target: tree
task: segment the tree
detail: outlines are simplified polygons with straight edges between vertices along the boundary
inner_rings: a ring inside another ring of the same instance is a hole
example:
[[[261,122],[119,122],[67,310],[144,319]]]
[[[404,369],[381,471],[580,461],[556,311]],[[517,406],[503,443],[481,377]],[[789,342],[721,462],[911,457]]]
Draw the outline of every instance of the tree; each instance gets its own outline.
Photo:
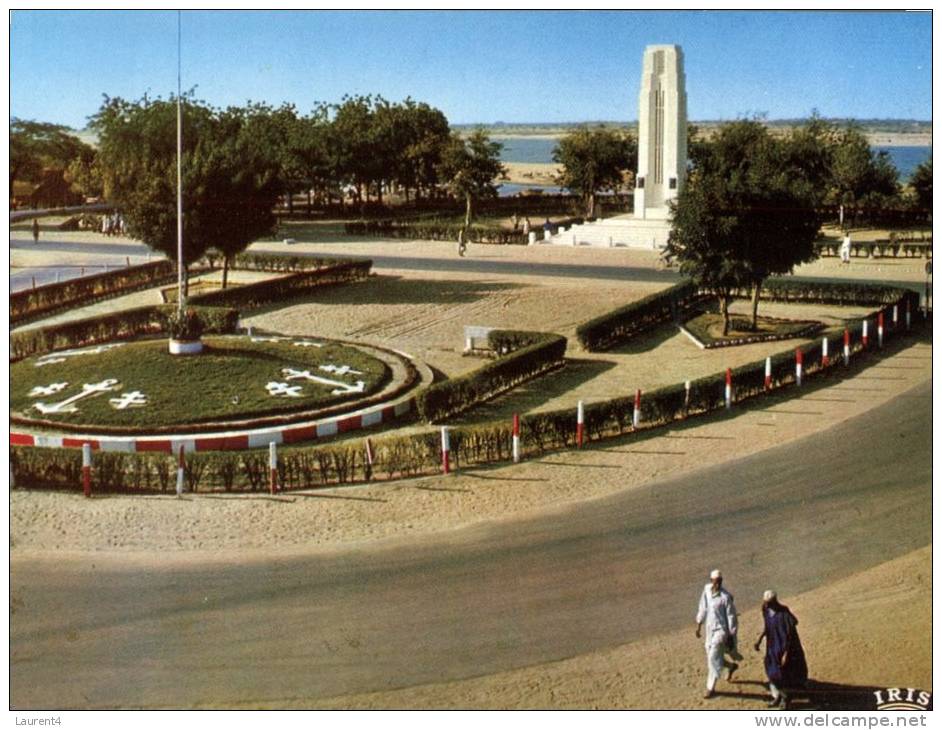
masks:
[[[593,217],[595,210],[595,195],[602,190],[616,190],[623,180],[623,172],[636,169],[638,153],[637,141],[628,134],[604,128],[591,130],[584,126],[562,138],[552,153],[554,161],[563,165],[563,170],[557,181],[560,185],[580,192],[585,205],[586,217]]]
[[[833,147],[831,159],[831,183],[830,200],[835,203],[850,208],[855,219],[859,205],[878,208],[899,193],[898,173],[885,152],[875,153],[859,127],[852,124],[833,134]]]
[[[763,281],[771,275],[791,273],[795,265],[815,259],[814,242],[821,224],[820,204],[825,192],[823,181],[812,172],[819,150],[800,134],[775,140],[758,120],[743,120],[724,126],[712,141],[706,144],[701,160],[672,207],[672,229],[665,255],[669,260],[678,260],[682,271],[718,297],[724,320],[724,334],[728,333],[729,321],[728,305],[732,290],[752,288],[752,329],[756,328],[759,295]]]
[[[492,141],[483,129],[477,129],[465,140],[455,132],[442,152],[439,174],[456,198],[464,198],[466,203],[465,227],[470,226],[473,215],[473,204],[475,200],[497,196],[495,181],[506,177],[505,167],[500,163],[499,156],[503,145]]]
[[[79,189],[85,197],[100,197],[103,192],[103,182],[100,168],[98,164],[97,153],[89,147],[88,152],[81,153],[70,162],[64,172],[64,177],[66,181]]]
[[[225,286],[230,258],[258,237],[271,230],[274,222],[273,207],[280,188],[278,156],[266,137],[257,135],[251,119],[259,112],[256,108],[218,110],[188,98],[183,105],[183,262],[185,269],[211,248],[217,248],[225,256],[224,279]],[[177,111],[175,99],[130,101],[107,97],[91,124],[100,136],[99,162],[106,198],[121,208],[130,234],[175,260],[177,244],[176,125]]]
[[[917,166],[910,180],[910,185],[915,192],[917,205],[921,208],[931,210],[932,206],[932,159],[931,158]]]
[[[10,122],[9,157],[11,194],[14,181],[21,180],[39,181],[45,167],[53,167],[61,171],[65,169],[74,158],[93,152],[92,148],[70,133],[70,129],[64,126],[28,120],[24,120],[13,117]]]

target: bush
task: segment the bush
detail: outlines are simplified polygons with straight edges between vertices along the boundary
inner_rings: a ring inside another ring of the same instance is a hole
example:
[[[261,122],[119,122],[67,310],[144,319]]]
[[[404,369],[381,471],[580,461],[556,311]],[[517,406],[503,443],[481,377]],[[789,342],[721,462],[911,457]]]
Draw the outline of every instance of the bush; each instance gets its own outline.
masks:
[[[463,226],[458,223],[442,221],[423,221],[401,222],[387,219],[375,221],[356,221],[345,224],[345,233],[352,235],[367,235],[411,239],[456,241]],[[528,237],[520,232],[508,231],[497,226],[472,225],[467,232],[467,241],[477,243],[509,244],[524,245],[528,243]]]
[[[588,321],[576,328],[576,336],[584,349],[591,352],[602,351],[626,342],[640,334],[661,324],[676,319],[679,314],[698,302],[703,298],[691,282],[686,281],[659,292],[648,296]]]
[[[477,370],[462,376],[434,384],[419,395],[416,400],[417,408],[420,417],[431,423],[456,415],[560,364],[564,357],[567,343],[565,337],[547,333],[526,333],[502,331],[493,331],[489,337],[489,342],[508,343],[513,341],[521,344],[529,339],[530,343],[512,350],[509,354],[485,365]]]
[[[835,282],[795,279],[768,279],[760,292],[760,299],[765,301],[867,306],[889,304],[899,301],[905,290],[892,286],[850,282]],[[747,290],[738,290],[734,295],[738,297],[747,298],[752,294]]]
[[[10,297],[10,324],[19,323],[47,315],[59,310],[125,294],[136,290],[154,287],[170,281],[174,278],[174,264],[167,259],[124,268],[13,293]]]
[[[300,256],[265,253],[255,253],[245,252],[237,255],[232,262],[232,268],[236,269],[275,272],[298,272],[316,270],[353,262],[363,263],[367,260],[341,257]]]
[[[204,331],[204,325],[202,320],[198,313],[193,308],[188,308],[182,312],[178,309],[168,316],[166,330],[172,339],[182,341],[194,341],[199,340]]]
[[[10,361],[14,362],[24,358],[57,350],[92,345],[139,336],[168,332],[170,319],[178,311],[175,305],[164,305],[135,308],[111,314],[11,333],[10,341]],[[223,334],[233,333],[238,329],[239,311],[230,308],[208,307],[189,307],[200,319],[204,332]]]

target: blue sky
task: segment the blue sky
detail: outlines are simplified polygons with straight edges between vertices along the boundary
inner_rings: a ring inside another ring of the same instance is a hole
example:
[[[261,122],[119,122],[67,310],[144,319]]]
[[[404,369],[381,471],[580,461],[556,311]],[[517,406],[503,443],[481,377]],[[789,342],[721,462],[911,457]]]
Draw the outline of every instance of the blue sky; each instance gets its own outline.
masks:
[[[763,112],[771,119],[807,116],[813,108],[830,117],[931,119],[931,17],[930,13],[870,12],[740,12],[710,11],[638,12],[469,11],[315,12],[184,11],[182,24],[184,89],[197,86],[197,97],[218,106],[248,101],[290,102],[306,113],[316,101],[339,101],[344,93],[378,93],[393,101],[411,96],[441,109],[452,123],[547,122],[636,119],[642,52],[648,44],[675,43],[684,47],[690,119],[730,119]],[[176,90],[176,11],[13,11],[11,19],[11,116],[82,127],[99,106],[103,96],[167,96]]]

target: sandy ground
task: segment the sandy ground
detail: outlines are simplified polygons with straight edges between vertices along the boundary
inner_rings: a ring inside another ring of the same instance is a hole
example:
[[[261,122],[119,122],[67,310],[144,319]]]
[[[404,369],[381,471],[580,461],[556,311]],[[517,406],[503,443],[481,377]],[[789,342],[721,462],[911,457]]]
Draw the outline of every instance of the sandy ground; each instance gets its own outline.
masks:
[[[506,182],[518,184],[535,184],[551,186],[557,185],[556,178],[560,172],[559,166],[554,163],[538,163],[504,162],[503,164],[506,169],[507,178]]]
[[[401,690],[331,698],[312,706],[319,708],[398,709],[406,708],[545,709],[728,709],[765,710],[767,697],[762,656],[750,647],[761,631],[761,616],[754,610],[741,615],[740,651],[746,656],[732,682],[719,681],[716,698],[702,700],[705,662],[701,640],[695,639],[692,628],[561,661],[467,680],[407,688]],[[808,661],[810,679],[822,686],[812,695],[797,694],[793,707],[839,707],[843,701],[860,707],[872,688],[909,687],[931,690],[931,548],[927,547],[825,587],[794,596],[779,596],[799,618],[799,630]],[[874,631],[876,618],[891,615],[893,625],[906,627],[906,631]],[[905,657],[905,661],[886,662],[888,656]],[[727,587],[735,594],[735,584]]]
[[[931,350],[928,344],[915,344],[865,369],[855,378],[808,390],[793,400],[775,398],[737,407],[735,417],[714,416],[646,434],[609,441],[581,452],[562,452],[520,464],[468,470],[449,477],[434,477],[280,495],[187,495],[183,501],[167,496],[101,496],[87,502],[80,494],[16,491],[11,492],[11,537],[14,551],[118,551],[143,554],[154,550],[208,553],[230,549],[291,551],[447,530],[463,525],[527,514],[650,484],[652,480],[670,477],[739,457],[821,431],[897,397],[931,377]]]
[[[101,496],[89,501],[75,494],[11,491],[11,549],[19,555],[109,552],[143,560],[160,550],[202,561],[234,548],[248,556],[293,552],[450,530],[459,526],[550,510],[746,455],[823,430],[884,403],[931,377],[931,346],[918,342],[865,369],[856,378],[810,389],[791,401],[776,398],[737,408],[735,417],[714,416],[680,427],[614,441],[580,452],[559,453],[520,465],[463,471],[457,475],[282,495],[189,495],[182,500],[161,496]],[[374,279],[274,310],[259,310],[247,323],[290,332],[311,332],[398,346],[453,374],[477,367],[478,361],[460,356],[464,323],[548,329],[570,334],[577,323],[666,285],[658,280],[616,281],[563,276],[489,275],[458,271],[425,274],[390,263]],[[702,649],[690,632],[679,632],[556,663],[466,681],[328,701],[328,707],[762,707],[761,663],[751,652],[730,692],[707,704],[700,699],[703,668]],[[929,687],[929,548],[799,597],[782,597],[799,614],[813,678],[851,689],[865,685]],[[560,375],[559,396],[597,398],[680,379],[757,358],[759,346],[705,355],[675,335],[656,335],[632,349],[593,356],[578,354],[575,367]],[[652,252],[574,250],[561,247],[472,247],[471,255],[503,261],[661,268]],[[296,247],[264,242],[259,249],[454,260],[450,245],[425,242],[353,241],[332,228]],[[848,267],[826,259],[802,268],[802,275],[923,281],[922,262],[856,262]],[[525,402],[532,408],[555,407],[558,402],[525,390],[497,406],[497,413]],[[891,640],[894,656],[906,656],[887,677],[880,663]],[[101,304],[108,310],[154,294],[145,292]],[[744,635],[757,633],[758,616],[744,616]],[[881,617],[888,616],[906,632],[890,631]],[[763,305],[762,314],[783,314],[776,307]],[[47,254],[36,256],[36,265],[50,262]],[[663,356],[652,366],[652,350]]]

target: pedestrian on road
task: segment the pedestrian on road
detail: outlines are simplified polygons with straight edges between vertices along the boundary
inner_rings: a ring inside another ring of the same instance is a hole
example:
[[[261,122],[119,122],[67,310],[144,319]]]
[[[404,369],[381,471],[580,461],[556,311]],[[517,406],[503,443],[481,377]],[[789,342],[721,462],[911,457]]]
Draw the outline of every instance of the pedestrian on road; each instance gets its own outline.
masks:
[[[803,649],[797,629],[798,620],[787,606],[780,604],[774,591],[768,589],[763,596],[762,614],[765,627],[753,646],[759,652],[762,639],[766,639],[765,669],[769,682],[771,698],[767,706],[787,709],[788,691],[802,687],[806,684],[808,673],[807,665]]]
[[[741,659],[736,646],[736,638],[738,626],[737,616],[733,597],[722,585],[722,573],[718,570],[713,570],[710,574],[710,582],[704,586],[697,613],[695,634],[698,639],[701,635],[701,627],[705,624],[705,645],[708,674],[704,698],[708,699],[714,696],[716,683],[724,668],[728,670],[727,681],[731,681],[733,674],[739,667],[738,663],[726,661],[725,656],[728,652],[733,659]]]
[[[531,223],[529,217],[525,217],[523,225],[523,235],[529,235],[531,228]]]
[[[39,238],[40,228],[39,229],[38,219],[34,218],[32,225],[32,234],[34,242],[38,242]]]

